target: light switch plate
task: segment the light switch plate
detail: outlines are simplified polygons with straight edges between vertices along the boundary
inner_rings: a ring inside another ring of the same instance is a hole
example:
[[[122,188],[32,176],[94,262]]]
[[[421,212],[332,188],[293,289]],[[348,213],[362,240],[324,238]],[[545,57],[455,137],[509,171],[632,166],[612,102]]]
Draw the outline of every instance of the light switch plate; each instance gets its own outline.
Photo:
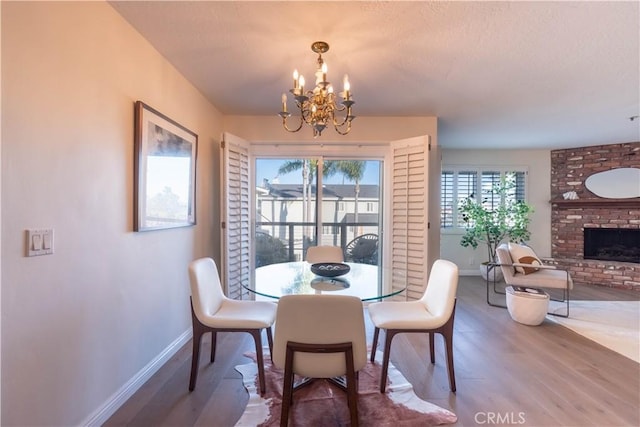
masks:
[[[54,236],[53,229],[26,229],[26,256],[30,257],[42,255],[53,254],[54,250]]]

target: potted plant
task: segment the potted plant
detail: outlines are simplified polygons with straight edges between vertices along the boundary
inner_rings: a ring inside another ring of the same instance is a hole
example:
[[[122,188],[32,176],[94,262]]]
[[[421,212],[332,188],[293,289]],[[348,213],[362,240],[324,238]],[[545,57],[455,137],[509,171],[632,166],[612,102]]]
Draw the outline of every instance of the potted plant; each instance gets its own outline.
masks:
[[[462,218],[466,225],[465,232],[460,242],[461,246],[477,248],[479,244],[486,244],[488,261],[482,263],[480,269],[483,277],[486,281],[492,271],[495,276],[491,277],[498,281],[502,278],[500,269],[487,264],[496,262],[496,249],[505,239],[517,243],[521,243],[529,239],[530,235],[528,228],[530,221],[529,215],[533,212],[532,207],[522,201],[518,201],[513,197],[509,197],[509,191],[515,187],[515,176],[509,175],[484,193],[488,196],[492,195],[500,201],[497,207],[492,207],[484,197],[480,203],[472,196],[464,200],[459,209]]]

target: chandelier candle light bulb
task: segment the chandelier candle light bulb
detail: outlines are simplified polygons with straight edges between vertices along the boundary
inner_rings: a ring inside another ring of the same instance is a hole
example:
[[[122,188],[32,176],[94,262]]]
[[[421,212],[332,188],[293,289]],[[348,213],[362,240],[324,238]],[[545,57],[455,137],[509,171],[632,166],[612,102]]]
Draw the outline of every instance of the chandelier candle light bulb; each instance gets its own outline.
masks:
[[[332,125],[338,134],[345,135],[351,131],[351,123],[355,117],[352,113],[352,106],[356,103],[351,100],[350,84],[347,75],[344,76],[344,91],[341,95],[343,99],[340,103],[327,79],[328,67],[321,55],[329,50],[329,46],[326,42],[318,41],[311,44],[312,51],[318,54],[315,85],[312,90],[305,92],[305,78],[299,74],[297,68],[293,73],[294,84],[290,91],[294,96],[295,105],[300,114],[298,127],[294,128],[287,127],[287,119],[292,116],[287,110],[287,97],[285,92],[282,97],[282,111],[278,114],[282,119],[284,128],[289,132],[297,132],[306,124],[312,127],[314,138],[318,137],[328,125]],[[344,117],[338,117],[338,113],[342,113]]]
[[[350,83],[348,77],[349,76],[345,74],[343,82],[344,86],[344,98],[345,100],[349,100],[350,98]]]

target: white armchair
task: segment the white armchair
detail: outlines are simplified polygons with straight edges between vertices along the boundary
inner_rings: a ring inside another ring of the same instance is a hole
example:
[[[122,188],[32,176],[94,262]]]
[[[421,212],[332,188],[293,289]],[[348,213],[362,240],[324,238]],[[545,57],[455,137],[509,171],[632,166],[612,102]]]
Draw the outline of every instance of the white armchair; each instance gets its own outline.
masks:
[[[566,306],[565,313],[547,313],[565,318],[569,316],[570,291],[573,287],[573,281],[568,271],[559,269],[551,265],[544,265],[531,249],[525,246],[510,243],[500,245],[496,251],[498,262],[494,265],[500,267],[504,277],[505,283],[509,286],[517,286],[537,288],[557,289],[562,290],[562,299],[553,299],[557,301],[564,302]],[[493,302],[490,297],[491,280],[487,280],[487,303],[493,306],[505,308],[506,306]],[[497,290],[495,281],[493,281],[493,293],[504,294]]]

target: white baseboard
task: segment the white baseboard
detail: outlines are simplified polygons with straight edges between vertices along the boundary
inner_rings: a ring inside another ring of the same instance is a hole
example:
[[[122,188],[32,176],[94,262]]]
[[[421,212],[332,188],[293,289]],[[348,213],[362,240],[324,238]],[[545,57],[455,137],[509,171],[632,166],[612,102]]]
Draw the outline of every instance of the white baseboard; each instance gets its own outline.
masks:
[[[192,330],[190,327],[142,369],[109,398],[106,402],[89,416],[79,425],[88,426],[101,426],[148,380],[185,344],[192,338]]]

